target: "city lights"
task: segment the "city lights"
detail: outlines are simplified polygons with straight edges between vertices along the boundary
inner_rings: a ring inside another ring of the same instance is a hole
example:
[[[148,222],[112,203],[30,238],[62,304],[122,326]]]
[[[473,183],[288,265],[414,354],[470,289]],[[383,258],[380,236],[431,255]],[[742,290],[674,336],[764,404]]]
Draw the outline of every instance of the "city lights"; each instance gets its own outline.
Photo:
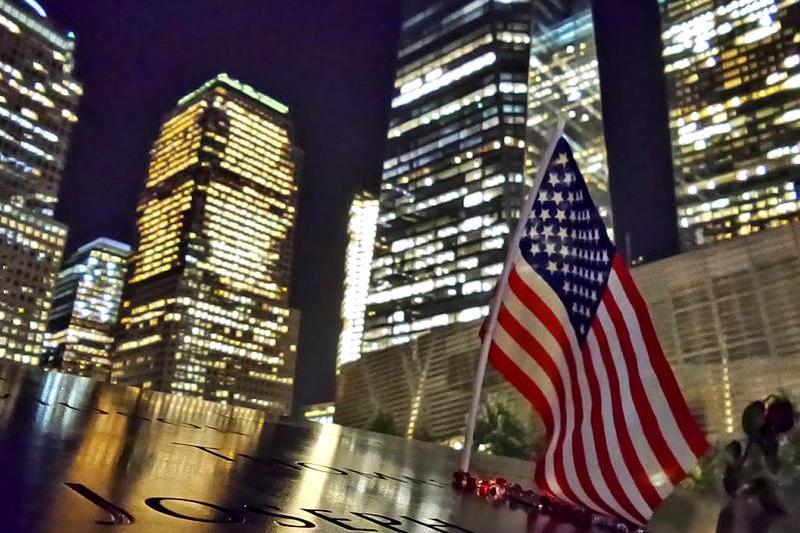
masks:
[[[401,41],[383,171],[376,248],[364,330],[362,351],[369,352],[408,342],[431,329],[463,321],[463,309],[481,309],[490,296],[496,269],[503,257],[502,245],[523,195],[524,146],[531,10],[529,1],[494,5],[486,0],[479,0],[454,9],[437,2],[406,20]],[[466,292],[459,289],[464,282],[474,282]]]
[[[800,86],[800,61],[797,54],[797,35],[788,21],[795,1],[779,2],[772,0],[735,0],[715,6],[687,1],[662,2],[662,18],[665,68],[667,73],[678,211],[684,230],[683,246],[689,247],[781,225],[798,217],[798,204],[794,191],[797,170],[796,151],[800,136],[794,124],[800,117],[793,91]]]
[[[27,1],[23,4],[0,0],[0,35],[4,53],[0,61],[0,357],[31,364],[40,363],[54,287],[66,240],[67,227],[53,219],[70,135],[76,116],[81,87],[72,75],[74,42],[41,17],[47,16],[37,2]]]
[[[125,298],[111,379],[116,381],[286,414],[290,413],[299,315],[288,307],[288,287],[296,209],[298,149],[292,143],[292,127],[286,106],[223,73],[182,99],[164,123],[151,152],[149,175],[137,209],[140,243],[132,262],[132,271]]]
[[[94,377],[107,381],[111,370],[111,351],[114,340],[114,328],[117,323],[129,258],[131,254],[129,246],[105,238],[101,238],[82,246],[65,263],[59,275],[53,298],[53,305],[49,318],[48,332],[45,344],[45,360],[46,366],[75,374]]]
[[[361,355],[361,346],[363,335],[365,314],[375,240],[376,227],[379,207],[378,200],[368,193],[359,193],[354,199],[351,205],[348,226],[348,244],[346,252],[344,288],[341,309],[342,329],[340,333],[337,360],[337,367],[345,363],[359,359]]]

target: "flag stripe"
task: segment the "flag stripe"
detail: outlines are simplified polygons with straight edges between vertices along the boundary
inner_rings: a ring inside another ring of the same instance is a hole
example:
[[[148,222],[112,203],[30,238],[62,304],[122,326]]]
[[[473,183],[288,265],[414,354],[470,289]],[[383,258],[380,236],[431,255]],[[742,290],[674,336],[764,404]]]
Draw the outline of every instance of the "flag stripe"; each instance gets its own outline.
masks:
[[[695,461],[695,455],[680,430],[680,426],[673,413],[661,387],[640,329],[636,328],[637,320],[636,315],[616,273],[618,269],[616,265],[609,279],[609,291],[618,307],[622,319],[622,323],[629,335],[631,346],[644,389],[653,412],[653,419],[658,421],[659,428],[664,436],[664,445],[668,447],[676,461],[673,467],[676,471],[670,477],[673,484],[677,484],[693,466]]]
[[[624,448],[619,435],[627,430],[624,426],[619,428],[615,425],[619,419],[617,415],[617,404],[614,400],[614,393],[616,389],[612,390],[598,338],[594,330],[590,330],[586,343],[592,355],[591,360],[593,370],[598,379],[602,418],[602,430],[597,436],[604,439],[608,444],[609,455],[616,477],[625,489],[626,494],[637,511],[644,516],[649,516],[651,508],[646,501],[635,480],[630,461],[625,456],[623,452]],[[634,454],[633,460],[639,461]],[[625,442],[630,442],[629,436]]]
[[[631,394],[633,407],[636,412],[643,431],[642,436],[647,442],[659,466],[651,464],[647,471],[653,476],[660,470],[665,472],[671,483],[676,484],[682,479],[683,471],[665,441],[642,381],[641,369],[635,356],[628,331],[612,291],[608,290],[604,295],[603,304],[608,315],[614,338],[619,348],[615,353],[620,355],[627,374],[627,379],[625,383]],[[666,488],[666,493],[667,495],[672,488]]]
[[[597,452],[597,458],[602,477],[613,496],[624,511],[620,514],[633,521],[641,523],[645,522],[644,517],[635,507],[624,490],[615,470],[609,451],[609,440],[605,436],[605,427],[602,409],[602,397],[600,391],[599,381],[593,367],[593,355],[587,342],[581,350],[593,401],[591,407],[590,422],[595,441],[595,448]]]
[[[550,334],[553,330],[557,330],[556,336],[563,339],[563,343],[567,348],[566,352],[572,357],[573,352],[568,350],[570,346],[578,346],[574,335],[569,335],[562,324],[567,318],[558,298],[526,264],[518,262],[509,279],[509,288],[503,306],[512,309],[518,325],[524,323],[530,328],[527,337],[518,333],[517,342],[522,346],[527,342],[531,347],[528,351],[550,369],[550,379],[559,382],[559,389],[562,389],[560,376],[564,372],[564,351]],[[602,499],[594,488],[594,484],[605,493],[609,492],[599,465],[590,469],[591,475],[585,473],[581,480],[584,486],[588,485],[592,487],[593,497]],[[581,429],[589,435],[583,439],[591,453],[587,454],[587,460],[598,461],[595,449],[598,440],[604,445],[605,437],[592,435],[592,427],[587,417],[586,424]],[[612,508],[616,510],[611,514],[620,514],[629,520],[636,521],[637,512],[631,508],[623,509],[613,495],[600,505],[605,509]],[[564,453],[563,445],[556,452],[551,445],[545,461],[554,453]],[[587,381],[585,372],[582,367],[578,373],[583,382]],[[553,359],[559,360],[561,369],[560,373]],[[531,303],[527,306],[520,301],[520,297]],[[541,306],[534,306],[537,301],[541,301]],[[500,324],[506,326],[501,318]],[[532,337],[534,331],[538,338]],[[584,388],[589,389],[587,382]],[[544,324],[539,318],[545,319]],[[580,353],[576,347],[575,353]],[[558,315],[563,317],[560,321]]]
[[[550,335],[546,335],[546,339],[541,342],[521,326],[520,321],[529,323],[537,319],[517,298],[512,289],[508,294],[505,302],[501,308],[498,320],[498,324],[513,337],[519,347],[538,362],[541,367],[545,369],[546,376],[541,377],[551,380],[559,391],[559,409],[563,413],[563,386],[560,374],[548,353],[557,353],[558,347]],[[622,511],[618,506],[614,506],[615,502],[606,502],[600,496],[593,483],[593,476],[590,476],[586,459],[577,458],[575,467],[577,478],[571,485],[578,481],[580,490],[573,490],[579,497],[582,490],[588,497],[586,504],[592,507],[599,507],[603,512],[611,514],[618,513]],[[572,434],[583,438],[582,431],[574,430]],[[572,378],[574,396],[576,393],[574,384],[576,379]],[[514,308],[514,312],[510,314],[508,307]],[[515,279],[519,281],[519,274],[516,273]],[[544,329],[536,328],[540,333]],[[580,427],[580,421],[574,425]],[[579,445],[583,446],[582,439]],[[565,481],[569,483],[569,477]]]
[[[590,475],[589,456],[595,458],[594,442],[589,424],[584,424],[586,408],[590,399],[585,373],[577,368],[581,360],[575,356],[577,345],[574,335],[570,335],[564,325],[568,320],[556,295],[547,287],[537,287],[537,291],[531,290],[531,285],[537,285],[540,279],[525,262],[518,262],[514,271],[514,285],[510,286],[509,299],[515,296],[529,303],[528,308],[545,326],[547,332],[554,337],[552,342],[544,342],[548,353],[559,360],[566,362],[574,408],[567,421],[567,433],[564,440],[559,442],[557,446],[567,458],[574,456],[574,481],[577,485],[575,492],[585,494],[591,507],[599,507],[608,514],[620,513],[619,505],[612,498],[607,503],[599,494],[595,482],[602,481],[598,468],[592,469],[594,475]],[[539,333],[543,328],[532,328]]]
[[[615,267],[621,286],[625,293],[635,312],[637,321],[643,335],[651,361],[652,366],[656,374],[661,389],[670,406],[672,412],[678,421],[681,432],[696,457],[704,455],[709,450],[709,444],[705,436],[691,414],[684,397],[680,390],[672,370],[664,355],[656,334],[651,318],[647,310],[646,305],[632,278],[630,273],[623,262],[620,269]]]
[[[569,473],[574,474],[575,469],[573,464],[565,464],[565,457],[563,453],[558,453],[561,451],[567,430],[565,422],[569,420],[569,416],[565,414],[566,409],[566,405],[572,403],[568,397],[565,388],[559,387],[566,398],[560,402],[559,415],[555,418],[556,422],[555,439],[551,440],[552,444],[548,452],[553,458],[556,483],[550,485],[551,490],[556,487],[571,501],[594,507],[580,488],[574,483],[569,483]],[[525,357],[530,355],[517,346],[512,347],[507,346],[508,351],[506,353],[519,351],[525,353]],[[495,340],[504,333],[501,323],[501,329],[495,335]],[[543,354],[547,353],[542,349]]]
[[[603,368],[608,381],[612,405],[613,429],[616,433],[623,460],[642,496],[650,509],[654,508],[661,499],[652,484],[649,476],[642,465],[639,454],[633,443],[630,433],[629,423],[634,431],[642,429],[636,425],[631,424],[634,415],[623,407],[622,393],[623,389],[611,353],[607,336],[601,321],[596,321],[592,327],[603,363]]]
[[[538,385],[530,379],[522,369],[523,365],[519,365],[513,361],[509,355],[493,341],[490,349],[489,358],[495,368],[524,395],[540,415],[545,425],[547,440],[551,440],[555,430],[555,423],[544,395]],[[552,475],[546,476],[544,462],[540,461],[536,466],[536,475],[535,480],[538,487],[551,496],[566,499],[562,493],[553,488],[554,483]]]
[[[513,273],[513,279],[509,286],[509,299],[516,296],[519,300],[532,315],[532,320],[542,325],[531,330],[536,331],[550,358],[558,362],[564,380],[567,384],[566,388],[567,405],[573,408],[568,411],[562,409],[566,423],[557,440],[553,441],[548,453],[556,456],[556,465],[565,465],[565,482],[569,485],[563,489],[572,493],[587,506],[594,508],[600,507],[606,513],[612,512],[598,495],[588,473],[581,432],[576,430],[577,412],[582,414],[580,393],[577,389],[574,359],[570,354],[570,342],[563,326],[551,308],[540,297],[547,293],[545,288],[535,291],[529,286],[528,281],[535,283],[540,279],[525,263],[517,265]],[[531,317],[526,322],[531,323]]]

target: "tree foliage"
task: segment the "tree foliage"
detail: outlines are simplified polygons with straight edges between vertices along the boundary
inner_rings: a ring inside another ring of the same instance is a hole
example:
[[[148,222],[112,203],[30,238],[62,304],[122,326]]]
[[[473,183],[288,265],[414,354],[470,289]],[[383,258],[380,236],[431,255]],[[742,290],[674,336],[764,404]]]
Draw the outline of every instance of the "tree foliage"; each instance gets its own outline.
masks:
[[[369,431],[385,434],[398,436],[399,433],[392,415],[390,413],[380,409],[374,416],[366,428]]]
[[[498,455],[530,460],[535,448],[535,442],[532,429],[525,424],[518,418],[504,401],[496,399],[485,402],[481,408],[475,430],[475,446],[479,449],[482,444],[484,451]]]

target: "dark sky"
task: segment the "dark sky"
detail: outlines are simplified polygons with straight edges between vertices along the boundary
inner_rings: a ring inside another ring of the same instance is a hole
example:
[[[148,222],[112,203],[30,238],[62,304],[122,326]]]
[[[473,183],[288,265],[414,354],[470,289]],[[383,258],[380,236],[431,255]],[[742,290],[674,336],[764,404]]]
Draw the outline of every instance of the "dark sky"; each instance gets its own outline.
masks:
[[[299,217],[291,300],[303,312],[295,397],[301,403],[334,399],[334,367],[344,254],[346,214],[351,196],[359,188],[377,189],[400,20],[400,0],[92,0],[42,0],[51,18],[64,28],[77,33],[77,77],[85,86],[62,187],[57,217],[70,225],[68,252],[98,236],[109,236],[135,245],[135,205],[145,179],[149,149],[156,136],[162,118],[182,96],[221,71],[246,82],[290,106],[296,124],[297,140],[306,153],[301,179]]]

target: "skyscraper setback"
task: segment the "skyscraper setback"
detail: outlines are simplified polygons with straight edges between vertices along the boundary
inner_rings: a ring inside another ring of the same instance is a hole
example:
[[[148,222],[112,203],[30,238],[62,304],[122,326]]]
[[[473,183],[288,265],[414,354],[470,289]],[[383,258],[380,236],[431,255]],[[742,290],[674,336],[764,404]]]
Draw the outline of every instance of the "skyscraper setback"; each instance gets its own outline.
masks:
[[[668,82],[678,214],[686,248],[783,224],[798,217],[797,169],[800,164],[800,97],[800,45],[798,30],[800,1],[734,0],[726,2],[698,2],[686,0],[670,0],[661,4],[665,69]]]
[[[283,414],[290,412],[299,314],[288,306],[289,276],[297,197],[297,168],[301,154],[293,140],[293,126],[285,105],[222,73],[182,99],[167,118],[152,149],[148,177],[137,208],[140,243],[132,262],[132,270],[126,290],[112,376],[118,382],[267,410]]]
[[[48,20],[45,11],[35,2],[0,0],[0,357],[31,364],[39,363],[55,283],[66,238],[66,227],[53,219],[72,126],[77,120],[76,112],[82,88],[73,75],[75,42],[73,33],[63,32]]]
[[[408,341],[434,327],[480,318],[503,263],[505,238],[518,214],[525,187],[523,178],[527,84],[532,3],[525,1],[513,2],[440,0],[408,3],[404,17],[381,188],[378,234],[363,346],[368,352]]]

